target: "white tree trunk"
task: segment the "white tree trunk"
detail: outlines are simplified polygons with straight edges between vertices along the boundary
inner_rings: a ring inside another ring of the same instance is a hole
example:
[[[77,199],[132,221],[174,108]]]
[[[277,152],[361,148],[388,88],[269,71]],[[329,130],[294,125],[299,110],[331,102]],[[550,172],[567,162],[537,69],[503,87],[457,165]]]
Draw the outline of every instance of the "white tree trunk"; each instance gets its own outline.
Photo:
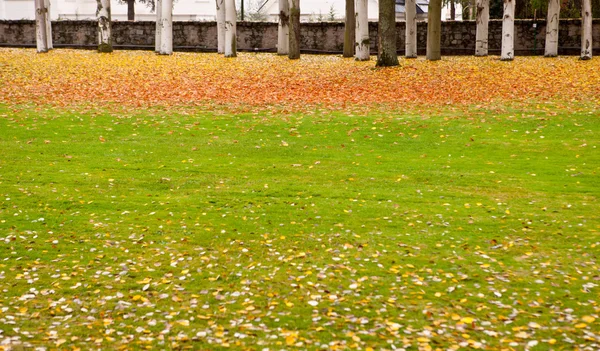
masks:
[[[582,9],[582,24],[581,47],[581,54],[580,58],[583,60],[588,60],[592,58],[592,17],[591,0],[583,0]]]
[[[173,52],[173,38],[172,34],[173,30],[172,20],[173,0],[162,0],[162,4],[161,33],[161,40],[160,55],[171,55]]]
[[[46,23],[46,15],[47,9],[46,9],[44,0],[35,0],[35,8],[36,30],[36,45],[38,53],[43,53],[48,51],[48,43],[46,31],[47,30]]]
[[[405,31],[405,58],[417,58],[417,24],[416,17],[417,19],[416,6],[416,0],[405,0],[405,13],[406,17],[405,22],[406,26]]]
[[[155,4],[156,16],[155,42],[155,52],[159,53],[160,51],[161,46],[162,28],[162,0],[156,0]]]
[[[476,7],[477,12],[476,15],[476,41],[475,56],[488,56],[488,36],[489,14],[489,0],[477,0]]]
[[[369,34],[368,11],[368,0],[355,0],[356,18],[356,60],[361,61],[366,61],[370,59],[370,43]]]
[[[225,37],[225,57],[237,57],[237,44],[236,27],[237,15],[236,11],[235,0],[225,0],[226,17],[225,24],[225,30],[226,28]]]
[[[545,50],[544,56],[549,57],[556,57],[558,54],[559,21],[560,11],[560,0],[548,0],[548,11],[546,27]]]
[[[514,20],[515,4],[516,0],[504,0],[504,11],[502,27],[502,39],[501,56],[501,60],[505,61],[509,61],[514,59]]]
[[[217,15],[216,13],[217,25],[217,44],[218,42],[217,50],[219,54],[223,54],[225,51],[225,33],[226,7],[225,0],[216,0],[216,9]]]
[[[289,23],[290,17],[289,8],[289,4],[288,0],[279,0],[279,17],[278,36],[278,40],[277,51],[278,55],[288,55],[289,51]]]
[[[110,0],[97,0],[98,12],[98,51],[106,53],[112,52],[111,25],[111,15]]]
[[[45,0],[45,6],[47,10],[45,18],[46,26],[46,32],[47,46],[48,50],[54,49],[53,48],[52,28],[51,25],[51,5],[50,0]]]

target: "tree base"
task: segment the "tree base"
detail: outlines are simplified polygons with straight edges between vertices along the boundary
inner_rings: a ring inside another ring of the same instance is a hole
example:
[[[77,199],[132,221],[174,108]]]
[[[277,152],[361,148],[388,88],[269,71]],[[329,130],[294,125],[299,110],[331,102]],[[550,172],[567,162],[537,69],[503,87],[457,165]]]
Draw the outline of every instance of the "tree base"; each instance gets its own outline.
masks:
[[[104,43],[100,44],[99,43],[97,51],[100,53],[112,53],[113,51],[112,45]]]
[[[399,66],[399,62],[397,58],[397,56],[385,56],[381,55],[383,56],[377,59],[376,67],[388,67]]]
[[[410,56],[404,56],[406,60],[407,59],[417,59],[418,57],[418,55],[412,55]]]
[[[555,58],[559,55],[555,54],[545,54],[544,57],[549,58]]]
[[[591,60],[592,58],[592,56],[590,55],[584,55],[586,56],[582,56],[581,55],[580,60]]]

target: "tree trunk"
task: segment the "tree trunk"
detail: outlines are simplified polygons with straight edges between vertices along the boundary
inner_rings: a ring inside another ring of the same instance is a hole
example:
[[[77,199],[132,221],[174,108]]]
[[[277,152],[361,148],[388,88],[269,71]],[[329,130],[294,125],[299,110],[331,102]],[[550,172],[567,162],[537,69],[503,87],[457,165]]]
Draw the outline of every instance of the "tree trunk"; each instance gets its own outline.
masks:
[[[476,17],[476,41],[475,56],[488,56],[488,34],[489,12],[489,0],[477,0],[476,8],[477,12]]]
[[[546,26],[545,57],[556,57],[558,54],[558,41],[559,29],[560,7],[560,0],[549,0],[548,5],[548,14]]]
[[[156,19],[155,40],[155,51],[156,53],[160,53],[161,46],[162,30],[162,0],[156,0],[155,6],[156,14]]]
[[[103,53],[109,53],[113,51],[112,45],[111,30],[111,17],[110,0],[97,0],[98,26],[98,35],[99,41],[98,48],[98,52]]]
[[[225,10],[226,14],[225,21],[225,49],[224,51],[225,57],[237,57],[237,26],[237,15],[236,11],[235,0],[225,0]]]
[[[515,0],[504,0],[504,11],[502,27],[502,39],[501,56],[501,60],[505,61],[509,61],[514,59],[514,22]]]
[[[442,0],[430,0],[428,10],[427,37],[427,43],[426,56],[427,60],[435,61],[441,59],[441,10]]]
[[[52,51],[53,47],[53,39],[52,35],[51,18],[51,5],[50,0],[45,0],[44,5],[45,3],[46,11],[45,19],[46,27],[46,31],[47,49]]]
[[[592,17],[591,0],[583,0],[582,9],[582,23],[581,46],[581,53],[580,60],[588,60],[592,58]]]
[[[245,21],[245,11],[244,4],[245,4],[244,0],[240,0],[240,8],[241,12],[240,17],[241,21]],[[237,19],[237,16],[236,17]]]
[[[456,18],[456,11],[455,4],[454,0],[450,0],[450,18],[453,22]]]
[[[379,0],[379,14],[378,37],[378,57],[376,66],[380,67],[395,66],[399,65],[397,54],[396,39],[395,0]]]
[[[172,34],[173,30],[172,20],[173,0],[162,0],[161,9],[162,9],[161,24],[161,44],[159,53],[162,55],[171,55],[173,52],[173,38]]]
[[[277,51],[278,55],[288,55],[289,51],[289,25],[290,17],[289,8],[289,4],[288,0],[279,0],[279,11],[278,38]]]
[[[216,8],[217,30],[217,43],[218,41],[217,52],[220,54],[224,54],[225,50],[225,42],[226,24],[225,26],[226,18],[226,5],[224,0],[216,0]]]
[[[36,32],[36,44],[38,53],[43,53],[48,51],[48,45],[46,19],[46,15],[47,9],[46,9],[44,0],[35,0],[35,4]]]
[[[469,20],[471,20],[471,21],[475,19],[475,10],[474,10],[476,6],[476,0],[469,0]]]
[[[127,13],[128,21],[134,21],[135,19],[135,0],[127,0]]]
[[[289,48],[288,59],[300,59],[300,5],[299,0],[289,0],[290,12],[290,21],[289,44]]]
[[[355,13],[356,19],[356,32],[355,36],[356,44],[356,52],[355,56],[357,61],[366,61],[370,60],[370,41],[369,34],[368,11],[368,0],[356,0],[355,4],[356,14]]]
[[[356,24],[354,0],[346,0],[345,15],[345,31],[344,38],[343,57],[347,58],[354,57],[355,53],[355,46]]]
[[[405,58],[417,58],[417,24],[416,17],[417,19],[416,8],[416,0],[405,0],[405,22],[406,26],[405,37]]]

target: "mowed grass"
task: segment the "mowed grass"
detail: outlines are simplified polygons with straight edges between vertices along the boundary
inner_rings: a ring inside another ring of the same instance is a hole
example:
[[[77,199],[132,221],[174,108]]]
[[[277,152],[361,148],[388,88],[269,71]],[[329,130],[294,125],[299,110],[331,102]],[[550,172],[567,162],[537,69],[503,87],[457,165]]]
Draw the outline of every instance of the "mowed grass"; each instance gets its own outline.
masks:
[[[318,110],[292,114],[266,112],[226,113],[197,108],[159,108],[131,109],[0,105],[0,350],[40,345],[49,349],[362,349],[467,349],[596,350],[600,348],[600,219],[600,154],[600,122],[596,108],[576,104],[455,110],[450,108],[376,112],[366,115]]]

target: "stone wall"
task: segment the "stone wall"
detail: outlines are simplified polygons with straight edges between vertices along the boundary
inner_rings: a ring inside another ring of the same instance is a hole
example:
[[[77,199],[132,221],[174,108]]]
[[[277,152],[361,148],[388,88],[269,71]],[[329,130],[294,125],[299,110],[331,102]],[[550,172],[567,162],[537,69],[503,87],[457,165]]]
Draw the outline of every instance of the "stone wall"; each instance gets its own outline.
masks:
[[[343,46],[344,24],[339,22],[325,22],[321,23],[301,23],[301,48],[305,53],[341,53]],[[176,22],[173,28],[174,46],[176,50],[216,51],[216,26],[214,22]],[[53,25],[53,38],[56,47],[69,47],[92,48],[96,46],[97,36],[97,25],[95,21],[55,21]],[[443,55],[470,55],[474,53],[476,25],[473,21],[442,22],[441,46]],[[275,51],[277,40],[277,23],[242,22],[237,25],[238,49],[246,51]],[[115,48],[132,49],[152,49],[154,45],[155,22],[113,22],[113,42]],[[517,20],[515,24],[515,51],[517,55],[528,55],[543,54],[545,37],[545,21]],[[0,21],[0,46],[21,46],[30,47],[35,45],[35,21]],[[580,41],[581,21],[577,19],[565,19],[560,21],[559,46],[559,53],[578,55],[580,50]],[[491,55],[500,53],[502,24],[500,20],[491,20],[489,26],[489,47]],[[420,54],[424,54],[426,45],[426,22],[418,22],[418,45]],[[593,24],[594,52],[600,55],[600,19],[595,19]],[[404,52],[404,22],[397,22],[397,44],[400,55]],[[370,23],[370,32],[373,54],[377,49],[377,23]]]

